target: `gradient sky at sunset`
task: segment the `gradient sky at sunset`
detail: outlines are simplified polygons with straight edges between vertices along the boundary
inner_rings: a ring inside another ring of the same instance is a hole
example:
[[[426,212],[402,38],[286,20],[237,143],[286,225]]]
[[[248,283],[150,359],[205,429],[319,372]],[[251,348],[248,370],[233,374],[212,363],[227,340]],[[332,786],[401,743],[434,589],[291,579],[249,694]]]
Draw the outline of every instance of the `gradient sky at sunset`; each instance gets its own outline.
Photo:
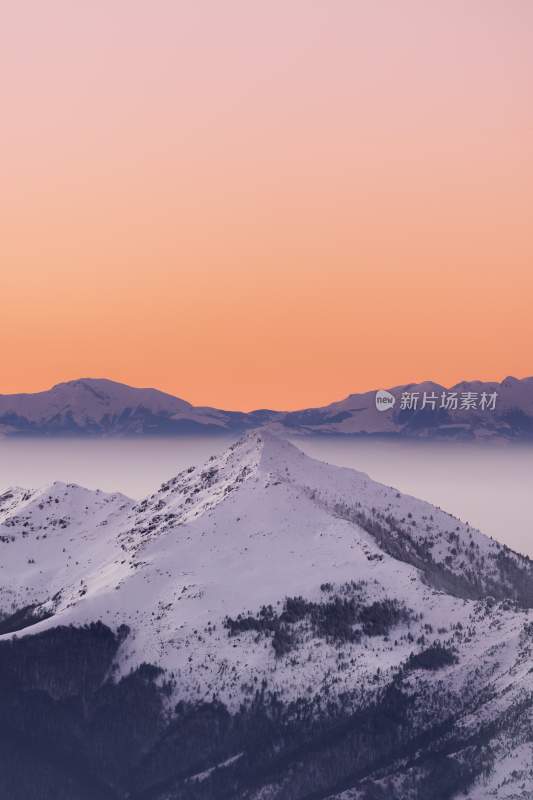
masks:
[[[448,384],[462,379],[533,375],[533,3],[526,0],[50,0],[17,0],[0,7],[0,297],[0,392],[33,391],[79,376],[109,377],[136,385],[157,386],[196,403],[235,408],[312,406],[338,399],[353,391],[429,378]]]

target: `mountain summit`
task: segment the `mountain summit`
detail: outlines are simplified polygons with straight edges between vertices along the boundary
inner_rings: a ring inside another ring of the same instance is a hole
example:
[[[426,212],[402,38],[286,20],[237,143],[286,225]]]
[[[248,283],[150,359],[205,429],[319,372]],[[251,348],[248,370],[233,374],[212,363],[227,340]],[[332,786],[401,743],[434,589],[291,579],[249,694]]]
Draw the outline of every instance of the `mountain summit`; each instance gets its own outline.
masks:
[[[152,388],[137,388],[106,379],[84,378],[54,385],[50,390],[31,394],[0,395],[0,430],[7,434],[40,435],[168,435],[184,433],[220,433],[237,427],[241,429],[254,424],[254,417],[236,412],[224,412],[216,409],[195,407],[184,400]]]
[[[0,496],[0,609],[0,692],[7,705],[0,722],[3,741],[16,726],[17,738],[0,773],[0,789],[6,786],[12,763],[24,763],[26,746],[38,755],[39,766],[26,774],[26,794],[9,794],[15,799],[32,796],[34,781],[50,780],[57,798],[113,798],[276,800],[369,800],[373,798],[529,798],[533,790],[532,646],[533,568],[531,562],[439,509],[371,480],[366,474],[314,461],[289,443],[265,431],[251,432],[222,454],[172,477],[142,502],[59,483],[39,492],[11,490]],[[73,775],[58,768],[64,748],[73,755]]]

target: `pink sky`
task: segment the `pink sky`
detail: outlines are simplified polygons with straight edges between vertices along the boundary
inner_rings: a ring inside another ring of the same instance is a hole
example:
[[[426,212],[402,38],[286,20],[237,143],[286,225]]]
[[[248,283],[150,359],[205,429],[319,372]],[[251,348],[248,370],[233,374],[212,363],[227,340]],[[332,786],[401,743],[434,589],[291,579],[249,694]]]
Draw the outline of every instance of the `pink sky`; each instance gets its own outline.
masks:
[[[463,378],[532,374],[533,209],[533,5],[525,0],[481,1],[290,0],[209,2],[20,0],[0,10],[1,127],[0,198],[1,392],[36,390],[79,375],[105,376],[139,385],[156,385],[195,402],[230,407],[296,407],[324,403],[356,390],[428,378],[450,384]]]

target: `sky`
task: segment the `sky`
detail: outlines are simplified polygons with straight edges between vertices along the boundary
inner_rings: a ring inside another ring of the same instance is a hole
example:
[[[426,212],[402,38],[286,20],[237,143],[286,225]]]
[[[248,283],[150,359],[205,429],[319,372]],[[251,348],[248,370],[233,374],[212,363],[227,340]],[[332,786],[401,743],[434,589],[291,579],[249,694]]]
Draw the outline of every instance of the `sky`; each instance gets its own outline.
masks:
[[[525,0],[253,0],[20,0],[0,4],[0,392],[37,391],[76,377],[107,377],[138,386],[155,386],[193,402],[227,408],[295,408],[322,405],[357,391],[427,379],[450,385],[462,379],[532,375],[533,297],[533,3]]]

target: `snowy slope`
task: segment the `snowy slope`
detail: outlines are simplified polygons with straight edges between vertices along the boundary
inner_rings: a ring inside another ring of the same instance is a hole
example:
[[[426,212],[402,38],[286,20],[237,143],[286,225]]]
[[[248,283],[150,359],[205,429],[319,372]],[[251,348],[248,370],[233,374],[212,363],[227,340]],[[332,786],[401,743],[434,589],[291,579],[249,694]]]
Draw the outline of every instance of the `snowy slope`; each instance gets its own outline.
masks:
[[[62,594],[83,597],[86,580],[93,570],[102,570],[108,562],[116,572],[120,566],[120,546],[116,539],[113,524],[132,508],[134,502],[120,494],[108,494],[98,491],[93,491],[71,484],[57,482],[45,489],[33,493],[18,489],[7,490],[0,498],[0,536],[3,547],[0,565],[0,609],[4,614],[29,605],[38,607],[38,613],[51,613],[60,602]]]
[[[59,384],[46,391],[30,394],[0,395],[0,433],[49,434],[67,434],[90,435],[195,433],[209,431],[214,433],[236,427],[240,429],[257,423],[253,414],[248,421],[248,415],[208,408],[195,407],[181,399],[155,389],[131,387],[108,379],[84,378]]]
[[[35,634],[60,625],[83,625],[100,619],[114,630],[125,623],[131,630],[116,655],[116,675],[124,675],[148,661],[174,677],[170,702],[207,703],[214,697],[234,715],[262,687],[282,705],[310,703],[314,714],[355,713],[375,702],[387,688],[400,685],[411,698],[411,718],[420,729],[451,713],[454,717],[454,736],[474,737],[491,722],[492,768],[473,783],[471,797],[531,797],[533,777],[529,771],[531,718],[529,702],[518,716],[512,711],[532,695],[531,650],[533,643],[533,571],[529,560],[510,551],[441,510],[375,482],[362,473],[313,461],[292,445],[264,431],[252,433],[202,467],[188,469],[162,485],[159,491],[136,505],[125,497],[59,484],[32,495],[16,489],[0,498],[0,513],[5,509],[0,529],[0,607],[6,617],[29,605],[34,618],[24,617],[24,633]],[[406,761],[383,766],[371,779],[376,787],[396,782],[402,797],[417,768]],[[283,794],[279,776],[242,797],[263,799],[301,796]],[[366,798],[355,782],[321,797]],[[238,770],[244,761],[235,753],[221,760],[219,770]],[[306,785],[305,760],[292,768],[292,781]],[[194,782],[209,785],[213,763]],[[514,794],[493,788],[503,782]]]

